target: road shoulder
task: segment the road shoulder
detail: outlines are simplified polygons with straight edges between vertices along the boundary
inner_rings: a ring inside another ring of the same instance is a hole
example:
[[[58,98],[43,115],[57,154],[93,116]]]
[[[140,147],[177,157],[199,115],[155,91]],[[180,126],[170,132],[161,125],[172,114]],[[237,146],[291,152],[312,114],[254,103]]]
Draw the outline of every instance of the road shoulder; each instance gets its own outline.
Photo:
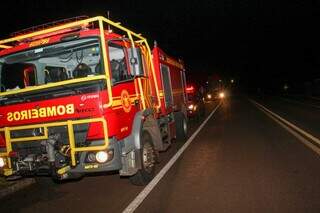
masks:
[[[29,186],[35,183],[35,179],[33,178],[27,178],[20,180],[14,181],[10,181],[10,182],[5,180],[5,179],[0,177],[0,199],[8,195],[12,194]]]

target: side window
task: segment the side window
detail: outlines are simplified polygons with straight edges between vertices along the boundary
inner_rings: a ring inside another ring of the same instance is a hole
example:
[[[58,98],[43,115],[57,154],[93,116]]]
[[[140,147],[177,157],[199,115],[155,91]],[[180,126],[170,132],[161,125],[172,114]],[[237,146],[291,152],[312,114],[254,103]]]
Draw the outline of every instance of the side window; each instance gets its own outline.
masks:
[[[126,51],[124,47],[118,45],[110,44],[109,45],[108,49],[109,51],[110,67],[112,78],[112,83],[116,83],[122,81],[128,80],[133,78],[133,77],[129,72],[128,68]]]
[[[161,69],[161,72],[162,82],[164,90],[165,96],[165,103],[166,107],[169,107],[173,105],[173,100],[172,87],[171,83],[170,70],[168,66],[162,64],[160,65]]]
[[[36,85],[36,69],[34,65],[32,64],[17,63],[13,64],[5,64],[2,66],[1,75],[1,91],[8,91],[14,89],[20,89]]]

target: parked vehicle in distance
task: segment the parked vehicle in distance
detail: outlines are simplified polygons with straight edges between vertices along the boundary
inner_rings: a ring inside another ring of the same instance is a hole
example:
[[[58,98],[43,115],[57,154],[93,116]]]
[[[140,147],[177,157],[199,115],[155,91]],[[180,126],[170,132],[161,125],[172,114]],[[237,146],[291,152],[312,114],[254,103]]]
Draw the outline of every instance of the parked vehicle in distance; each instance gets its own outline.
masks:
[[[205,107],[204,98],[200,91],[195,89],[195,86],[188,86],[186,89],[188,99],[187,104],[187,114],[189,118],[193,118],[200,119],[200,118],[205,116]]]
[[[204,102],[208,103],[215,100],[221,100],[225,99],[226,95],[225,90],[221,88],[215,88],[215,89],[207,91],[204,96]]]

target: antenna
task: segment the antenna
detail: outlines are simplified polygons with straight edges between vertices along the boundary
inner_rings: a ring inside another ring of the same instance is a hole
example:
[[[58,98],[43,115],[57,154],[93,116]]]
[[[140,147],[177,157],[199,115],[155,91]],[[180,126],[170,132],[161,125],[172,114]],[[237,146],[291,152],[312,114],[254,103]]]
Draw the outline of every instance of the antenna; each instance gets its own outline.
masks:
[[[108,24],[108,32],[111,33],[112,31],[110,24]],[[108,9],[107,14],[107,19],[110,20],[110,12]]]

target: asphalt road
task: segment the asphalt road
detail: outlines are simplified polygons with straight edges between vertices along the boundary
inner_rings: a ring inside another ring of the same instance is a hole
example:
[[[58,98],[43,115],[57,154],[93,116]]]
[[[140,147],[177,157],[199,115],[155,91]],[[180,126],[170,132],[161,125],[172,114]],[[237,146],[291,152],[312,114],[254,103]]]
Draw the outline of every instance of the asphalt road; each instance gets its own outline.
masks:
[[[299,99],[287,97],[278,97],[264,96],[266,97],[256,98],[257,101],[270,109],[284,118],[308,132],[320,139],[320,103],[317,101],[306,101],[302,99]]]
[[[165,176],[146,198],[135,212],[258,212],[320,212],[320,157],[288,132],[259,110],[244,97],[232,97],[224,102]],[[103,175],[86,177],[79,181],[59,185],[53,184],[49,178],[42,178],[34,185],[0,201],[0,212],[122,212],[144,187],[132,186],[126,178],[121,178],[116,174]],[[167,152],[162,154],[162,162],[158,167],[158,172],[184,143],[178,140]],[[200,122],[191,122],[191,133],[196,129]],[[208,107],[213,108],[214,103]]]

